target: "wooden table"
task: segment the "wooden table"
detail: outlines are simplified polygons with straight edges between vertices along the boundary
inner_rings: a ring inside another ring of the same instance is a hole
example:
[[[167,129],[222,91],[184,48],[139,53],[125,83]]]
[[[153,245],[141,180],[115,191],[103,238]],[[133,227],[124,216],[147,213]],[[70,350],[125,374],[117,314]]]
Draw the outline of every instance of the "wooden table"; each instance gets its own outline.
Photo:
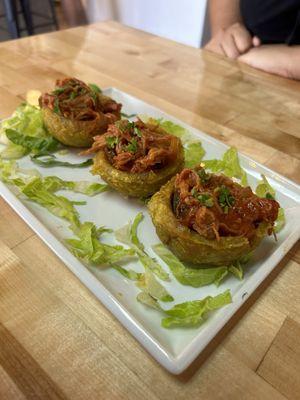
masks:
[[[192,366],[181,376],[172,376],[162,369],[115,319],[73,275],[21,220],[4,201],[0,199],[0,399],[153,399],[300,399],[300,268],[300,247],[296,246]],[[44,91],[51,89],[56,78],[71,75],[103,86],[115,86],[159,107],[169,113],[231,145],[236,145],[240,151],[293,180],[300,182],[300,131],[299,126],[300,104],[300,83],[268,75],[211,54],[122,26],[113,21],[0,44],[0,117],[7,117],[24,97],[27,90],[34,88]]]

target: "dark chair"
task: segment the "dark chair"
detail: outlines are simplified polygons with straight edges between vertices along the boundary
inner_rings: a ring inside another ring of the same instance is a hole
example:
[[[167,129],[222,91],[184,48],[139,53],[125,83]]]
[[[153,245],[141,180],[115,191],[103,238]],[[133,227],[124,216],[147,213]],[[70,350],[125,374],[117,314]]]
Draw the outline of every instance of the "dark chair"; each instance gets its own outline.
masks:
[[[4,12],[4,16],[7,22],[8,31],[12,39],[15,39],[21,37],[21,32],[25,31],[29,35],[33,35],[36,29],[53,25],[57,30],[58,27],[54,3],[54,0],[45,0],[48,2],[50,10],[50,15],[46,15],[35,11],[32,11],[30,5],[30,0],[3,0]],[[33,21],[34,21],[33,16],[39,16],[44,22],[35,25]],[[20,28],[20,17],[22,14],[25,24],[25,28]],[[19,4],[20,10],[17,9]]]

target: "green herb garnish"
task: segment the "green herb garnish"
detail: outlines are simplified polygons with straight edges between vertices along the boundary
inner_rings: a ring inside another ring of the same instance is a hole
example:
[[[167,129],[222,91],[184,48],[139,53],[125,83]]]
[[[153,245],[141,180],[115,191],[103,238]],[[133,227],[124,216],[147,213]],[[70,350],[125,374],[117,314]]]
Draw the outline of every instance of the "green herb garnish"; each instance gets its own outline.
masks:
[[[120,120],[116,122],[115,123],[115,127],[116,125],[118,129],[122,132],[124,132],[128,130],[134,129],[134,122],[128,121],[128,123],[127,124],[123,123],[126,121],[124,120]]]
[[[75,99],[78,95],[79,94],[74,91],[72,91],[69,98],[71,99],[69,100],[71,100]]]
[[[134,134],[139,137],[142,137],[142,132],[139,128],[135,127],[134,128]]]
[[[117,136],[108,136],[105,138],[106,142],[108,148],[112,149],[118,144],[119,140]]]
[[[219,194],[218,199],[220,205],[223,209],[224,213],[228,213],[229,208],[233,206],[235,202],[235,200],[233,196],[231,195],[230,191],[226,186],[222,185],[218,190]]]
[[[136,139],[134,137],[130,142],[125,148],[125,150],[132,153],[136,153],[138,149],[138,143]]]
[[[214,203],[213,197],[208,193],[200,193],[194,188],[193,187],[191,194],[192,192],[193,197],[197,199],[200,203],[200,204],[209,208],[213,207]]]
[[[269,192],[267,192],[265,196],[267,198],[265,199],[275,200],[274,196]]]
[[[200,178],[202,184],[203,184],[207,183],[210,179],[210,174],[205,171],[206,170],[202,168],[196,171],[198,175]]]
[[[54,95],[58,95],[64,92],[66,88],[64,87],[61,87],[54,89],[52,93]]]
[[[53,111],[57,114],[60,114],[59,102],[58,98],[55,98],[54,103]]]
[[[92,83],[91,83],[87,85],[89,86],[89,88],[94,92],[97,94],[102,93],[102,91],[96,84]]]

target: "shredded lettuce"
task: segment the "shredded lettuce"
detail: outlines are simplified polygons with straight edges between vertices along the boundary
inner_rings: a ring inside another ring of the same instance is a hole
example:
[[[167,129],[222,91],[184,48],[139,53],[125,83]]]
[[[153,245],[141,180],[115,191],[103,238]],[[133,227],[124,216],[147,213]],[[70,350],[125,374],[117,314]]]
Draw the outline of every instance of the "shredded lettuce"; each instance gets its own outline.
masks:
[[[261,178],[262,176],[262,180],[258,182],[258,184],[255,191],[258,196],[262,198],[272,198],[274,199],[276,194],[275,191],[269,183],[266,177],[262,173]]]
[[[1,153],[1,157],[9,159],[20,158],[25,155],[28,151],[28,149],[18,144],[13,143],[7,138],[6,134],[6,130],[10,129],[14,130],[23,135],[32,137],[41,138],[45,138],[49,136],[44,126],[43,121],[42,114],[39,108],[34,106],[27,103],[22,103],[15,111],[10,118],[6,119],[1,122],[0,131],[0,141],[3,143],[8,145]]]
[[[176,327],[190,327],[197,326],[201,325],[204,321],[207,313],[222,307],[231,303],[232,301],[231,295],[229,289],[215,297],[209,296],[201,300],[190,301],[175,305],[174,307],[164,312],[169,316],[162,320],[162,326],[165,328]]]
[[[181,126],[169,120],[165,120],[162,118],[154,119],[156,118],[146,117],[146,116],[141,118],[148,123],[157,124],[164,129],[168,133],[178,137],[184,142],[184,140],[190,137],[190,134],[188,130]]]
[[[50,212],[56,216],[64,219],[70,222],[71,224],[76,226],[79,225],[79,215],[77,211],[74,207],[74,205],[81,205],[86,203],[84,202],[77,202],[71,201],[63,196],[59,196],[48,190],[43,187],[43,180],[40,178],[35,178],[24,186],[19,186],[21,191],[29,200],[39,204],[50,211]]]
[[[65,189],[74,191],[75,192],[84,194],[89,196],[93,196],[108,190],[109,186],[106,184],[95,183],[91,183],[87,181],[64,181],[66,185]]]
[[[139,258],[140,262],[142,263],[146,270],[152,271],[156,276],[165,281],[169,280],[169,275],[164,271],[162,267],[155,259],[150,257],[145,251],[143,245],[138,238],[137,233],[137,229],[139,224],[143,218],[143,214],[139,213],[135,218],[132,224],[129,223],[115,232],[116,239],[120,242],[125,244],[129,246],[134,249]]]
[[[230,291],[226,289],[226,291],[214,297],[210,296],[200,300],[190,301],[178,304],[168,310],[163,309],[159,304],[156,299],[147,293],[142,293],[138,295],[137,300],[149,307],[153,308],[162,312],[166,317],[162,319],[161,323],[164,328],[181,327],[198,327],[204,322],[208,313],[219,308],[226,306],[232,302]]]
[[[17,131],[13,129],[6,129],[5,132],[8,139],[14,144],[22,147],[26,150],[24,154],[29,152],[38,153],[39,155],[43,155],[57,150],[59,148],[60,144],[55,138],[51,136],[45,137],[37,137],[26,135]]]
[[[131,248],[127,249],[119,245],[114,246],[101,243],[99,239],[101,235],[106,229],[100,229],[100,234],[99,231],[94,224],[90,222],[86,222],[73,229],[77,237],[66,240],[70,250],[77,258],[81,259],[87,263],[97,266],[106,266],[108,265],[113,268],[126,278],[135,281],[137,286],[145,293],[149,295],[153,298],[164,302],[173,301],[173,298],[161,284],[157,280],[151,270],[146,269],[144,273],[137,272],[133,270],[124,268],[116,263],[127,259],[136,255],[136,249]],[[138,243],[137,246],[141,247],[142,243]]]
[[[91,183],[84,181],[72,182],[74,181],[65,181],[55,176],[51,176],[43,178],[37,170],[23,170],[19,168],[16,162],[10,161],[0,161],[0,179],[5,182],[16,186],[20,191],[28,199],[39,204],[47,209],[53,214],[70,222],[72,226],[79,226],[79,217],[78,213],[74,207],[74,205],[82,205],[86,202],[81,202],[71,201],[64,197],[54,194],[59,190],[70,190],[91,196],[104,191],[108,188],[106,184]]]
[[[137,282],[137,286],[145,293],[149,294],[152,298],[165,302],[169,302],[174,300],[174,299],[168,292],[162,284],[156,279],[154,274],[149,269],[145,269],[145,273],[142,274]]]
[[[237,279],[242,280],[244,275],[244,272],[243,267],[240,261],[238,261],[232,265],[228,267],[228,271],[232,273]]]
[[[156,278],[155,275],[161,279],[166,281],[169,280],[169,276],[155,259],[150,257],[145,251],[144,246],[138,237],[137,230],[139,225],[143,218],[143,213],[138,213],[134,219],[133,222],[126,225],[115,232],[115,236],[117,240],[129,246],[137,255],[141,263],[145,267],[145,272],[137,276],[136,284],[141,290],[152,298],[165,302],[169,301],[173,301],[173,298],[164,287]],[[128,271],[118,271],[126,276]],[[130,273],[130,280],[135,274]],[[138,297],[144,295],[139,294]]]
[[[131,249],[126,249],[122,246],[118,245],[109,245],[100,242],[99,238],[105,229],[97,229],[93,223],[89,222],[77,225],[73,230],[77,238],[72,238],[66,240],[70,250],[76,257],[81,259],[88,263],[98,266],[105,265],[112,265],[117,262],[125,259],[134,255],[136,253]],[[119,267],[113,266],[117,269]]]
[[[79,226],[79,216],[77,211],[74,206],[75,204],[80,205],[85,203],[83,202],[73,202],[64,197],[54,194],[55,191],[53,187],[44,185],[44,180],[39,176],[35,175],[33,170],[30,175],[27,171],[18,169],[16,163],[12,162],[4,162],[0,160],[0,179],[6,183],[16,186],[23,195],[29,200],[37,203],[47,209],[53,214],[70,222],[72,226]]]
[[[36,189],[43,190],[54,193],[60,190],[68,190],[77,193],[81,193],[89,196],[93,196],[108,190],[108,185],[99,183],[91,183],[87,181],[65,181],[56,176],[50,176],[43,178],[37,170],[28,170],[20,169],[16,163],[12,161],[0,161],[0,179],[8,183],[16,185],[20,188],[24,188],[26,184],[30,183],[35,186]],[[34,184],[32,181],[34,178]]]
[[[275,228],[274,226],[275,233],[279,233],[283,228],[285,226],[285,222],[286,222],[284,209],[281,207],[280,207],[278,212],[278,216],[276,221],[275,222]]]
[[[271,186],[264,174],[261,175],[262,179],[262,180],[258,182],[258,184],[255,191],[258,196],[262,198],[272,199],[276,199],[276,194],[275,189]],[[279,233],[283,228],[285,224],[285,217],[284,208],[280,207],[278,212],[278,216],[274,226],[275,233]]]
[[[31,161],[36,164],[45,168],[47,168],[55,166],[61,166],[71,168],[84,168],[93,164],[93,160],[92,159],[88,159],[79,163],[71,163],[59,160],[52,154],[47,155],[39,154],[31,157]]]
[[[43,120],[41,112],[39,108],[31,105],[27,103],[22,103],[15,111],[10,118],[6,119],[1,122],[1,126],[0,130],[1,134],[5,133],[5,129],[14,129],[18,131],[22,131],[26,135],[38,137],[46,137],[47,133],[45,128],[43,124]]]
[[[149,117],[143,116],[142,115],[142,119],[146,122],[157,124],[170,134],[179,137],[184,145],[185,161],[185,168],[192,168],[200,163],[205,154],[205,151],[200,141],[195,140],[194,136],[192,136],[188,130],[181,126],[169,120],[165,120],[161,118],[157,119]]]
[[[93,196],[97,194],[101,193],[105,191],[109,188],[107,184],[93,183],[86,181],[66,181],[59,178],[55,176],[50,176],[43,179],[41,183],[46,189],[50,191],[55,192],[59,190],[68,190],[72,191],[76,193],[81,193],[89,196]]]
[[[232,179],[234,177],[240,179],[242,185],[247,186],[248,184],[247,175],[245,171],[241,168],[238,155],[237,149],[231,146],[224,154],[222,159],[220,161],[219,159],[205,160],[203,162],[206,168],[210,170],[215,173],[221,172]]]
[[[0,152],[0,157],[4,159],[10,160],[11,159],[17,159],[23,157],[25,154],[26,156],[27,151],[24,147],[7,142],[8,145]]]
[[[153,245],[153,249],[158,256],[166,263],[172,272],[177,281],[184,285],[188,285],[194,287],[199,287],[207,285],[214,283],[218,286],[224,278],[228,273],[228,267],[204,268],[199,269],[191,268],[186,266],[169,250],[162,244]]]
[[[123,112],[121,112],[122,119],[123,118],[124,118],[128,119],[136,117],[137,114],[127,114]]]
[[[231,266],[227,266],[200,268],[191,268],[183,263],[166,247],[162,244],[156,244],[152,248],[158,256],[167,264],[177,281],[184,285],[195,287],[195,288],[212,284],[219,286],[227,275],[231,273],[238,279],[243,279],[243,266],[250,260],[250,255],[248,255],[242,259],[235,261]]]
[[[192,168],[199,164],[204,156],[205,155],[205,151],[202,146],[201,142],[197,141],[198,142],[192,142],[187,144],[184,150],[185,154],[185,167],[188,168]]]
[[[155,310],[163,311],[163,310],[157,300],[148,293],[144,291],[142,291],[136,296],[137,301],[145,305],[150,308],[157,309]]]
[[[125,277],[130,280],[137,281],[142,280],[144,274],[130,269],[128,270],[121,266],[115,264],[110,266],[113,268],[119,272],[119,273]]]

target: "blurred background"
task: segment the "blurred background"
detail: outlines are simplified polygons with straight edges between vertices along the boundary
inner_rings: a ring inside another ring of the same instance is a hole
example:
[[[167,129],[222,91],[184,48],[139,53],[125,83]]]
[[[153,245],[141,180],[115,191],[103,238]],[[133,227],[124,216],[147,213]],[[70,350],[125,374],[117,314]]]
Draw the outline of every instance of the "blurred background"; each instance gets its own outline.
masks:
[[[207,11],[207,0],[87,0],[0,0],[0,41],[8,40],[49,31],[87,24],[105,20],[115,20],[129,26],[183,43],[195,47],[200,47],[207,41],[209,34]]]

